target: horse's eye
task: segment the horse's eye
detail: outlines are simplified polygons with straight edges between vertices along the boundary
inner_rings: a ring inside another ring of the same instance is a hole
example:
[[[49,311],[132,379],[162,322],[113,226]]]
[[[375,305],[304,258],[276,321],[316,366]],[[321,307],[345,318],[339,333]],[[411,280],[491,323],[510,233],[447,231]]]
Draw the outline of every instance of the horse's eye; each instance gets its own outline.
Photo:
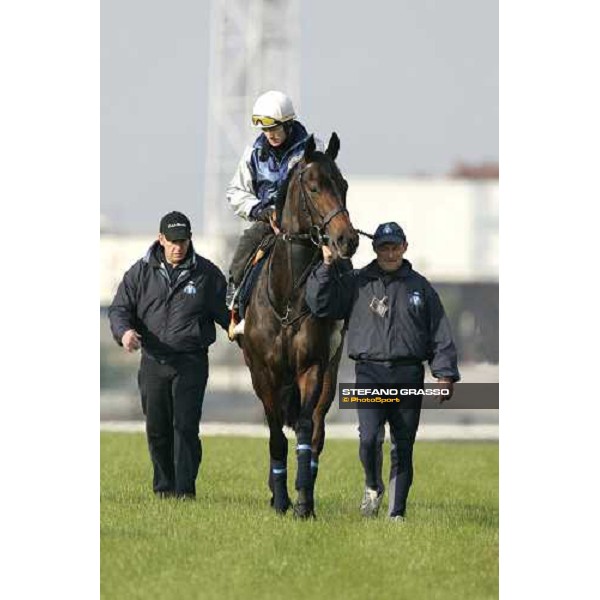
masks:
[[[310,190],[311,193],[317,193],[319,192],[318,188],[315,187],[311,187]]]

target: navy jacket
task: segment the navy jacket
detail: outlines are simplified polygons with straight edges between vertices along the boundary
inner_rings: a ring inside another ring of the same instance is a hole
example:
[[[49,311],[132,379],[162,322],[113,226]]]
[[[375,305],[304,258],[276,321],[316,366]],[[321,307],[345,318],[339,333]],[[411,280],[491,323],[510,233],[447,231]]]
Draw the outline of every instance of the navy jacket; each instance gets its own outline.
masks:
[[[316,316],[348,320],[348,355],[355,361],[429,361],[433,377],[451,377],[455,382],[460,379],[457,364],[457,355],[449,324],[439,297],[427,279],[412,269],[411,263],[405,259],[398,270],[389,274],[382,272],[375,260],[361,270],[353,270],[348,266],[328,266],[320,262],[307,280],[306,302]]]
[[[295,164],[302,159],[307,141],[309,137],[305,128],[300,122],[294,120],[289,136],[282,149],[278,150],[271,147],[263,132],[258,136],[252,146],[246,148],[226,192],[228,201],[237,215],[250,220],[254,218],[255,212],[275,203],[280,188]],[[315,137],[315,143],[319,151],[324,151],[323,142]]]
[[[143,352],[156,360],[165,361],[175,358],[203,353],[216,340],[215,321],[227,331],[229,316],[225,302],[226,282],[224,275],[213,263],[195,253],[191,244],[188,256],[176,270],[172,281],[163,260],[162,248],[157,240],[150,248],[145,257],[136,262],[126,273],[118,289],[109,311],[111,330],[116,341],[120,345],[123,334],[129,329],[134,329],[141,334]]]
[[[291,130],[289,140],[286,140],[286,149],[279,157],[275,150],[271,148],[264,134],[259,135],[253,146],[254,150],[251,159],[251,170],[253,174],[253,182],[256,194],[262,206],[268,206],[275,202],[280,185],[287,177],[288,172],[295,163],[303,156],[306,142],[308,138],[307,131],[301,123],[294,121]]]

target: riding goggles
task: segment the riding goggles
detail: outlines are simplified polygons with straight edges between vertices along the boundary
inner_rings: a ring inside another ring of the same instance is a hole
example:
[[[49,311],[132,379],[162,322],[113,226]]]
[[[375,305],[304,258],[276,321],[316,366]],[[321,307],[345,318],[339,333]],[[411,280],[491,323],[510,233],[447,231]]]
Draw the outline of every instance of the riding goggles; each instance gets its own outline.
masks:
[[[252,115],[252,124],[256,127],[269,128],[273,128],[278,126],[283,125],[283,122],[277,120],[271,117],[265,116],[256,115]]]

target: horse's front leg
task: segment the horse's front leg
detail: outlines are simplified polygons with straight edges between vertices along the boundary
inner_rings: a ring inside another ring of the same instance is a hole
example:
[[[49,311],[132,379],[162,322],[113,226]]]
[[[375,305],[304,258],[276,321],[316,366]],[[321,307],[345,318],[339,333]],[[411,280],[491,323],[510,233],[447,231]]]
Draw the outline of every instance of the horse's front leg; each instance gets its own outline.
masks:
[[[314,517],[314,483],[315,479],[311,465],[313,451],[312,447],[313,431],[313,412],[318,401],[322,385],[322,373],[319,365],[314,365],[298,377],[298,383],[301,395],[301,407],[299,419],[296,425],[297,451],[297,464],[296,489],[298,493],[298,498],[294,510],[295,516],[302,518]]]
[[[281,420],[276,417],[273,411],[268,411],[266,415],[270,431],[269,449],[270,451],[270,462],[268,483],[272,494],[271,501],[271,505],[277,513],[284,514],[288,509],[291,504],[287,488],[287,465],[288,441],[283,431]]]
[[[284,514],[291,504],[287,489],[287,463],[288,441],[283,431],[283,422],[278,401],[278,391],[281,387],[281,381],[277,374],[270,369],[267,363],[252,361],[252,355],[247,344],[244,349],[245,358],[250,370],[254,390],[262,402],[270,433],[269,444],[270,461],[268,479],[268,484],[272,494],[270,503],[277,513]],[[251,314],[247,317],[251,320]]]

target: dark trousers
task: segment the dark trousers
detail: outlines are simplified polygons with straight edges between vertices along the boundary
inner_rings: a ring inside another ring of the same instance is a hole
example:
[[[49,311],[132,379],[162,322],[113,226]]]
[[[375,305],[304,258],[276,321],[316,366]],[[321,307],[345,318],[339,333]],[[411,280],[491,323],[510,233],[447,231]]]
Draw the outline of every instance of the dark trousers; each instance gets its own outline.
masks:
[[[257,250],[260,243],[268,234],[273,232],[271,226],[261,221],[257,221],[243,232],[234,254],[230,268],[230,278],[236,286],[239,286],[242,280],[245,268],[253,253]]]
[[[202,455],[202,448],[199,436],[199,426],[205,389],[208,377],[208,354],[204,354],[191,358],[179,359],[171,364],[162,364],[145,355],[142,356],[138,379],[143,411],[146,417],[146,431],[149,450],[154,469],[153,488],[155,492],[168,492],[180,495],[195,495],[195,483]]]
[[[378,406],[357,408],[359,424],[359,456],[365,472],[365,485],[371,488],[382,490],[381,473],[382,454],[381,449],[383,427],[386,421],[389,423],[392,443],[389,491],[389,516],[405,515],[407,499],[413,478],[413,447],[419,423],[422,401],[422,396],[403,396],[400,404],[385,404]],[[424,380],[424,370],[422,365],[401,365],[387,366],[376,363],[362,362],[355,365],[357,387],[380,387],[384,384],[407,388],[422,388]]]

